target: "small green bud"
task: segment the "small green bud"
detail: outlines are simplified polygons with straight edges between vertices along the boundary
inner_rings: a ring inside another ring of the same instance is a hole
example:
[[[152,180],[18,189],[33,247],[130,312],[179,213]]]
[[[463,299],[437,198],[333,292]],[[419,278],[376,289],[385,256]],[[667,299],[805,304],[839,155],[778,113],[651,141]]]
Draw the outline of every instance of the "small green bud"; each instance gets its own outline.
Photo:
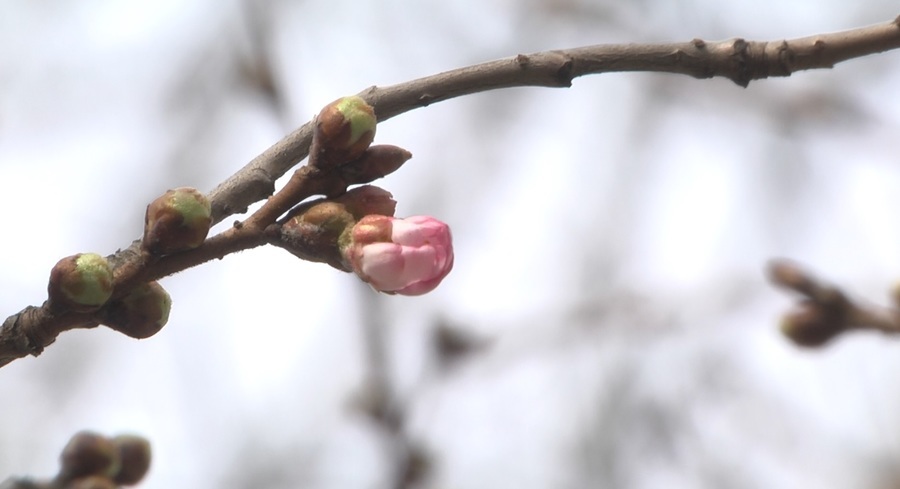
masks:
[[[119,470],[120,462],[117,449],[111,440],[99,434],[87,431],[82,431],[74,435],[64,448],[60,456],[61,466],[60,478],[66,481],[72,481],[87,476],[96,475],[109,476]]]
[[[73,255],[62,259],[52,268],[48,285],[48,296],[51,307],[60,310],[70,310],[78,312],[88,312],[98,309],[111,297],[113,290],[113,273],[107,259],[95,253],[86,253]]]
[[[172,303],[170,296],[158,282],[150,282],[135,287],[123,297],[115,300],[102,310],[101,322],[110,328],[137,339],[143,339],[152,336],[160,331],[168,321]]]
[[[376,119],[374,113],[374,109],[361,98],[357,96],[350,96],[339,99],[334,107],[342,114],[345,120],[349,122],[350,128],[350,135],[348,144],[353,145],[365,137],[373,138],[376,127]]]
[[[847,328],[842,320],[824,307],[811,301],[804,301],[783,316],[780,325],[781,332],[796,345],[811,348],[822,346]]]
[[[142,245],[149,253],[164,255],[196,248],[202,245],[208,234],[212,223],[210,201],[196,189],[188,187],[182,187],[168,191],[148,205],[145,217],[145,225]]]
[[[340,167],[340,172],[344,180],[349,184],[358,184],[370,182],[394,172],[413,156],[407,149],[392,145],[375,145],[369,147],[360,157]]]
[[[362,155],[374,139],[377,122],[373,108],[358,96],[349,96],[337,100],[325,106],[317,117],[311,154],[313,164],[323,167],[336,166],[354,160]]]
[[[120,435],[113,438],[113,443],[117,448],[119,457],[121,462],[119,471],[113,477],[113,481],[118,484],[123,485],[134,485],[141,481],[148,471],[151,463],[151,447],[149,443],[145,438],[134,435]]]

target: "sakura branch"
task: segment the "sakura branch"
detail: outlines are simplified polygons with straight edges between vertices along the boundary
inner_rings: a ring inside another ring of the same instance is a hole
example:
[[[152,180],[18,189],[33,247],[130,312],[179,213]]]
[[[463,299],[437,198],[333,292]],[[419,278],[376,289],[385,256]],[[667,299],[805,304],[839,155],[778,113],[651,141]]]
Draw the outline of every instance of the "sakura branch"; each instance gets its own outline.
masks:
[[[498,89],[529,86],[556,88],[569,88],[575,78],[594,74],[637,71],[683,74],[698,78],[725,77],[745,88],[751,81],[772,77],[785,77],[802,70],[831,68],[843,61],[900,48],[900,16],[891,22],[834,33],[822,34],[789,40],[749,41],[739,38],[713,42],[697,39],[679,43],[637,44],[607,44],[519,55],[462,68],[386,87],[370,87],[357,94],[374,107],[380,123],[406,112],[457,97]],[[271,195],[277,178],[283,175],[307,155],[313,136],[313,122],[309,122],[293,132],[254,159],[210,193],[215,223],[233,214],[245,212],[248,206]]]
[[[851,299],[846,293],[836,286],[823,282],[797,264],[786,260],[772,260],[768,266],[768,277],[773,284],[798,294],[801,298],[793,308],[782,317],[781,329],[785,336],[799,346],[812,347],[822,346],[842,333],[853,330],[873,330],[888,334],[900,334],[900,295],[896,289],[892,294],[895,303],[894,307],[884,307]]]
[[[460,96],[496,89],[525,86],[568,87],[576,77],[610,72],[643,71],[683,74],[698,78],[725,77],[745,88],[752,80],[788,75],[801,70],[833,67],[835,63],[900,47],[900,17],[891,22],[842,32],[771,42],[748,41],[740,39],[712,42],[697,39],[679,43],[600,45],[527,54],[483,63],[387,87],[372,87],[327,106],[319,116],[276,143],[204,197],[189,189],[179,189],[158,199],[158,208],[148,209],[145,238],[106,258],[87,253],[61,259],[48,286],[49,300],[40,306],[29,306],[0,324],[0,366],[27,355],[39,355],[62,331],[105,324],[138,339],[154,333],[167,321],[170,297],[153,281],[231,253],[268,244],[280,246],[305,259],[324,262],[336,268],[355,272],[375,287],[398,293],[430,290],[452,267],[452,254],[444,243],[412,251],[406,239],[425,232],[382,232],[379,246],[373,241],[351,247],[350,230],[367,214],[387,215],[388,197],[371,190],[347,191],[349,186],[368,183],[397,169],[412,155],[395,146],[371,146],[376,118],[381,122],[408,111]],[[216,236],[205,238],[210,226],[232,215],[246,212],[249,205],[268,198],[265,204],[248,218]],[[309,162],[297,170],[284,188],[275,194],[275,181],[309,155]],[[394,254],[371,255],[370,249],[392,249]],[[158,232],[148,228],[159,225],[171,229]],[[385,271],[402,275],[402,279],[384,276]],[[421,267],[423,255],[434,262]],[[314,196],[325,196],[318,201],[303,202]]]
[[[83,253],[61,259],[51,271],[48,287],[48,300],[40,307],[30,307],[6,320],[0,332],[0,366],[27,354],[36,355],[66,329],[99,327],[100,323],[138,340],[157,334],[167,322],[172,300],[156,279],[231,253],[267,244],[282,247],[306,260],[323,262],[345,272],[355,272],[378,291],[411,295],[431,291],[451,269],[452,251],[448,227],[432,218],[428,224],[442,226],[444,239],[438,243],[434,234],[422,231],[424,224],[393,228],[395,203],[389,192],[368,185],[347,191],[349,185],[368,183],[396,170],[412,156],[407,150],[391,145],[372,145],[376,128],[375,111],[358,96],[344,97],[325,107],[317,117],[312,152],[308,164],[297,170],[287,184],[250,217],[218,235],[207,239],[212,222],[210,201],[193,188],[180,188],[168,191],[147,206],[143,238],[127,250],[107,258],[94,253]],[[373,215],[392,220],[375,232],[365,232],[373,227],[357,222]],[[300,203],[315,195],[325,195],[323,199]]]

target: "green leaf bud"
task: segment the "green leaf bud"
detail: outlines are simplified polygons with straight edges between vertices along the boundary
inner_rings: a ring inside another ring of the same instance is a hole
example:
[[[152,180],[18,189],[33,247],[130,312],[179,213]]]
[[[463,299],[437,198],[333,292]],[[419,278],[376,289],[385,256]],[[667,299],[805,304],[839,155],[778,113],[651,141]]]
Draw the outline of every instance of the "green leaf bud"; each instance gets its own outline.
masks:
[[[311,151],[311,163],[321,167],[327,167],[339,165],[354,160],[362,155],[374,139],[377,122],[373,108],[358,96],[347,96],[339,99],[325,106],[316,118],[314,136]]]
[[[208,234],[212,223],[210,202],[199,190],[188,187],[182,187],[168,191],[148,205],[145,217],[145,225],[142,246],[151,253],[159,255],[169,254],[196,248],[202,245]]]
[[[113,272],[106,258],[94,253],[84,253],[73,255],[62,259],[52,268],[48,285],[48,294],[51,307],[58,310],[70,310],[78,312],[89,312],[97,309],[107,302],[113,293]]]

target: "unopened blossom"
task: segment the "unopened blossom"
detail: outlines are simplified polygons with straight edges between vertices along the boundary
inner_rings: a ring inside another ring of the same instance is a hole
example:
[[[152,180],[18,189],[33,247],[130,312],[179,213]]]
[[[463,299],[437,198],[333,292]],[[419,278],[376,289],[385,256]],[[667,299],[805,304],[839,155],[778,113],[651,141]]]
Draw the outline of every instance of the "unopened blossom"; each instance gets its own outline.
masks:
[[[357,222],[352,229],[349,242],[343,250],[343,254],[350,267],[360,278],[382,292],[406,295],[420,295],[435,289],[453,267],[453,254],[451,233],[448,225],[432,217],[426,216],[414,216],[403,219],[379,215],[368,215]]]

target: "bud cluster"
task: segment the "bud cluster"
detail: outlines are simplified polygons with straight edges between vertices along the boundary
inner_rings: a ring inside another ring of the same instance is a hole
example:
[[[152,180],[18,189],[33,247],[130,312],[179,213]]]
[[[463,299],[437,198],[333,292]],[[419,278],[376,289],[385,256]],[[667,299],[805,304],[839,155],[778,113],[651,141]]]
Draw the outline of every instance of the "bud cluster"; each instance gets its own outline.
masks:
[[[348,239],[348,232],[358,220],[370,214],[394,215],[396,203],[390,193],[376,186],[361,186],[353,189],[334,199],[315,201],[300,207],[289,215],[282,223],[277,240],[273,244],[284,248],[304,260],[326,263],[342,271],[350,271],[340,252],[340,244]]]
[[[399,169],[412,156],[409,151],[394,145],[371,145],[374,139],[377,123],[373,108],[357,95],[341,98],[325,106],[316,118],[312,144],[310,150],[310,164],[321,169],[336,170],[343,181],[349,184],[364,184],[385,176]]]
[[[433,290],[453,268],[452,234],[446,224],[431,217],[417,216],[404,219],[393,218],[396,203],[388,192],[374,186],[363,186],[336,197],[300,205],[281,222],[277,235],[271,242],[306,260],[327,263],[337,269],[354,273],[377,290],[388,294],[419,295]],[[372,145],[376,128],[375,110],[360,97],[352,96],[339,99],[324,107],[316,119],[310,155],[310,165],[321,170],[336,172],[338,179],[347,185],[367,183],[396,171],[412,156],[409,151],[394,145]]]
[[[91,432],[83,431],[74,435],[63,450],[60,456],[61,469],[55,480],[60,487],[68,489],[96,489],[135,485],[140,482],[149,470],[151,459],[151,450],[149,442],[140,436],[132,435],[121,435],[110,438]]]
[[[135,338],[146,338],[158,332],[167,323],[171,305],[171,299],[169,295],[158,282],[145,283],[137,286],[121,297],[111,300],[113,292],[113,273],[107,259],[99,255],[91,253],[84,253],[70,256],[62,259],[52,268],[48,285],[48,304],[53,311],[95,312],[99,321],[113,329]]]

